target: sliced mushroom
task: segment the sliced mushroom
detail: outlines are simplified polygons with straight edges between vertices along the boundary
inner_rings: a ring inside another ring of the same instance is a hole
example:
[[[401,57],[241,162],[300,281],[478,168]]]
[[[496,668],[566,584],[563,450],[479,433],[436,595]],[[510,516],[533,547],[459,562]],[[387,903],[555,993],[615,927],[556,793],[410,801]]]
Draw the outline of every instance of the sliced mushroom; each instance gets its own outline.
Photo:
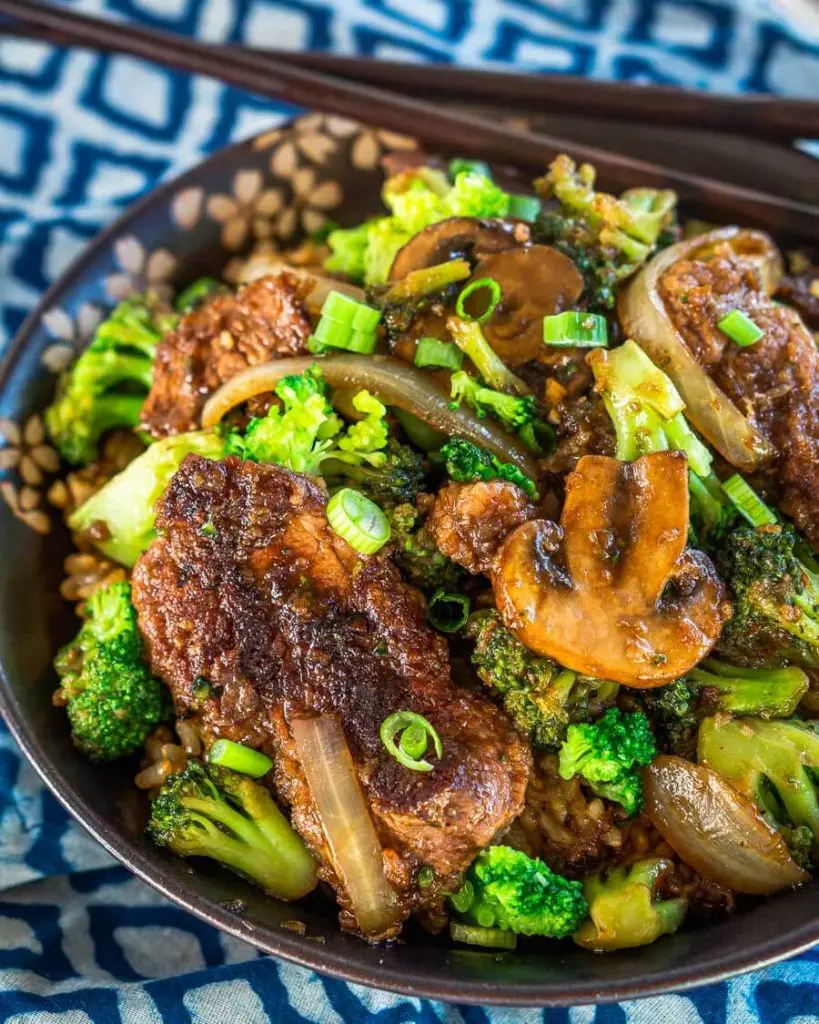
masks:
[[[656,687],[684,675],[712,649],[731,610],[723,587],[710,561],[701,553],[686,549],[688,522],[687,460],[681,452],[660,452],[626,463],[602,456],[585,456],[567,480],[567,494],[560,526],[544,520],[530,521],[513,530],[500,550],[491,573],[497,606],[506,624],[527,647],[578,672],[639,688]]]
[[[494,279],[501,287],[501,298],[492,315],[483,325],[484,335],[495,352],[510,366],[518,366],[537,357],[543,351],[543,317],[574,307],[583,290],[583,279],[572,260],[549,246],[532,245],[525,248],[510,249],[482,257],[477,263],[470,281],[488,277]],[[486,297],[478,293],[474,298],[479,302]]]
[[[390,282],[401,280],[409,272],[458,258],[478,259],[482,256],[515,247],[521,244],[516,235],[516,224],[510,221],[496,220],[483,220],[471,217],[451,217],[433,224],[420,231],[401,248],[394,259],[389,277]]]
[[[688,416],[700,432],[731,464],[745,471],[756,470],[772,453],[772,448],[700,364],[682,337],[661,295],[661,283],[665,274],[679,261],[709,258],[725,246],[756,264],[762,289],[769,295],[775,291],[782,274],[781,256],[769,237],[761,232],[727,227],[681,242],[662,251],[633,279],[620,295],[618,302],[619,316],[627,336],[633,337],[662,369],[671,377],[686,403]]]

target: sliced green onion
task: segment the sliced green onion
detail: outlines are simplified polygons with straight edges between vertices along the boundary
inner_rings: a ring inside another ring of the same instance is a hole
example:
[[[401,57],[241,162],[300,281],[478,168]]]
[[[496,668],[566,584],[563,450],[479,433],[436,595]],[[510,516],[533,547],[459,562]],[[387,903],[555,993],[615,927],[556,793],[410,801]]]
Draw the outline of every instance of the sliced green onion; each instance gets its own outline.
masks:
[[[273,766],[273,760],[266,755],[245,745],[221,738],[213,743],[208,752],[207,758],[209,763],[258,779],[268,773]]]
[[[464,354],[453,342],[444,342],[432,337],[424,337],[419,340],[414,359],[414,364],[418,367],[424,369],[444,369],[459,370],[462,366]]]
[[[322,316],[317,325],[314,333],[308,343],[308,350],[320,352],[329,348],[366,354],[371,354],[375,350],[377,339],[375,332],[364,331],[353,328]]]
[[[368,334],[375,333],[381,319],[381,311],[364,304],[359,304],[358,308],[355,312],[353,317],[352,324],[353,329]]]
[[[434,882],[435,876],[433,869],[428,866],[424,866],[417,871],[416,882],[419,888],[428,888]]]
[[[723,482],[723,489],[742,516],[754,527],[777,524],[777,519],[774,513],[761,499],[741,475],[735,474]]]
[[[174,301],[174,307],[180,313],[184,314],[198,307],[205,300],[220,290],[222,286],[218,280],[212,277],[203,277],[196,280],[178,294]]]
[[[507,212],[507,216],[511,218],[516,218],[528,222],[533,222],[539,214],[541,209],[541,202],[537,197],[524,194],[510,194],[509,199],[509,206]]]
[[[492,173],[487,163],[483,161],[471,160],[464,158],[453,158],[449,164],[449,171],[450,177],[454,180],[459,173],[470,173],[491,179]]]
[[[403,753],[413,760],[421,759],[426,752],[428,745],[428,741],[427,734],[424,728],[416,725],[410,725],[402,732],[399,743],[399,747]]]
[[[472,272],[469,262],[465,259],[454,259],[447,262],[417,269],[408,273],[405,277],[391,287],[384,297],[384,304],[394,304],[411,299],[418,299],[439,291],[449,285],[468,278]]]
[[[747,347],[753,345],[763,337],[765,332],[749,317],[739,309],[734,309],[718,322],[718,328],[740,347]]]
[[[417,713],[406,711],[400,711],[389,715],[383,722],[380,728],[380,737],[385,747],[392,757],[409,770],[427,772],[433,770],[433,765],[429,761],[419,759],[426,752],[428,740],[432,740],[435,752],[439,760],[443,757],[443,744],[437,732],[428,720]],[[408,742],[409,752],[405,747],[402,734],[412,729]],[[421,751],[417,729],[424,733],[424,747]],[[401,733],[398,744],[395,737]]]
[[[450,924],[450,935],[453,940],[461,943],[485,947],[512,950],[517,947],[517,935],[510,931],[494,928],[488,928],[470,925],[453,920]]]
[[[484,277],[470,283],[461,291],[456,302],[456,313],[460,319],[470,322],[483,323],[489,319],[500,301],[502,294],[501,288],[497,281],[490,277]],[[489,298],[487,306],[480,315],[472,315],[465,311],[464,303],[469,297],[484,290],[489,291]]]
[[[380,507],[359,492],[351,488],[342,488],[328,502],[326,514],[329,524],[336,533],[358,552],[364,554],[373,554],[386,544],[390,538],[391,532],[389,522]]]
[[[435,629],[447,633],[456,633],[461,630],[466,623],[470,613],[470,601],[467,596],[459,593],[449,592],[439,587],[430,598],[427,613],[428,620]]]
[[[450,894],[450,901],[453,907],[457,912],[462,914],[468,911],[474,901],[474,887],[472,882],[468,879],[463,882],[461,887],[457,892]]]
[[[543,340],[548,345],[559,347],[608,347],[608,325],[605,317],[598,314],[574,311],[565,311],[558,314],[543,317]]]
[[[321,315],[340,324],[353,325],[353,320],[361,304],[356,300],[341,292],[333,290],[329,292],[322,306]]]

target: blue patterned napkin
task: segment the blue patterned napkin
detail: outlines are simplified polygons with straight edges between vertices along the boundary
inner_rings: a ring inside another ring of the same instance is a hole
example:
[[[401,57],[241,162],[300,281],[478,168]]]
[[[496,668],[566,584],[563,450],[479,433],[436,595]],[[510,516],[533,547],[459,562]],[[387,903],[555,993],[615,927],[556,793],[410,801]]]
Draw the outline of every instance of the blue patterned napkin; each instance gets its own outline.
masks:
[[[284,1021],[551,1022],[570,1024],[701,1024],[752,1022],[806,1024],[819,1019],[819,950],[761,972],[687,993],[598,1008],[508,1011],[447,1006],[346,985],[273,960],[187,916],[121,869],[62,810],[43,788],[0,723],[0,1021],[37,1024],[259,1024]],[[746,89],[819,96],[819,47],[807,26],[785,23],[780,6],[757,0],[194,0],[85,0],[83,10],[164,27],[210,40],[334,50],[387,59],[469,62],[729,91]],[[210,81],[170,73],[123,57],[98,57],[0,37],[0,349],[47,287],[95,233],[138,196],[233,139],[267,128],[292,112]]]

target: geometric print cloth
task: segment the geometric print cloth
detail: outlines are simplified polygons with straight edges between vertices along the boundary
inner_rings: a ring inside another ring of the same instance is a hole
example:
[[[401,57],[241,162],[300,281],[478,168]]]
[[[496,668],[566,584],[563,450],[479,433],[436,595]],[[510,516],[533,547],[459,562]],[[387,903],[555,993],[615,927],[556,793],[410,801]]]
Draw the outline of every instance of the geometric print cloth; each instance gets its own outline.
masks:
[[[47,794],[0,723],[0,1022],[22,1024],[200,1024],[340,1021],[590,1024],[747,1024],[802,1024],[819,1020],[819,949],[751,975],[680,994],[614,1005],[556,1010],[497,1010],[445,1005],[344,984],[274,960],[186,915],[117,865]],[[77,0],[76,7],[120,20],[158,26],[211,41],[334,51],[391,60],[438,61],[673,84],[728,93],[747,90],[819,97],[819,29],[787,20],[779,5],[762,0],[107,0]],[[291,117],[294,110],[215,83],[125,59],[0,37],[0,350],[44,291],[94,235],[136,198],[220,147]]]

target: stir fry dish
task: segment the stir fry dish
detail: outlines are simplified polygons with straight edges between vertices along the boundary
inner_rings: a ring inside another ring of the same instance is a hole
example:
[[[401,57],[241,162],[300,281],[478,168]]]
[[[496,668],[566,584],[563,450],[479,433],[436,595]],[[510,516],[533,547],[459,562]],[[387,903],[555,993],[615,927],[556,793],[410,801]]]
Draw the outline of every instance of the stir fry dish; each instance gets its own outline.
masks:
[[[759,230],[679,224],[675,194],[641,187],[614,197],[596,189],[594,169],[560,156],[526,195],[507,193],[480,162],[417,159],[386,177],[383,214],[282,252],[264,246],[244,260],[237,280],[197,279],[170,302],[136,294],[115,309],[62,379],[45,421],[68,467],[53,492],[75,540],[62,592],[82,618],[75,638],[57,654],[55,704],[64,707],[76,748],[93,761],[139,760],[135,784],[148,795],[150,839],[180,857],[209,858],[280,900],[298,900],[318,889],[337,901],[341,927],[372,942],[397,938],[408,922],[457,942],[499,950],[563,939],[595,952],[642,946],[692,923],[807,881],[819,863],[819,361],[807,258],[784,254]]]

